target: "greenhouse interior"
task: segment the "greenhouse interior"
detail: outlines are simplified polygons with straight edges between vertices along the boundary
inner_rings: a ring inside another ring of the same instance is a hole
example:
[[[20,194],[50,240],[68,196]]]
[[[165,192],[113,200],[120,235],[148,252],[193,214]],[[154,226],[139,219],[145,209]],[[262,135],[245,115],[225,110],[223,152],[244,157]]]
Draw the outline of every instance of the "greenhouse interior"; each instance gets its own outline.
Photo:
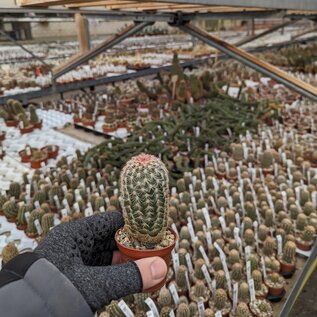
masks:
[[[0,317],[292,317],[317,317],[317,299],[314,287],[317,283],[317,110],[317,43],[317,1],[307,0],[161,0],[149,2],[145,0],[0,0]]]

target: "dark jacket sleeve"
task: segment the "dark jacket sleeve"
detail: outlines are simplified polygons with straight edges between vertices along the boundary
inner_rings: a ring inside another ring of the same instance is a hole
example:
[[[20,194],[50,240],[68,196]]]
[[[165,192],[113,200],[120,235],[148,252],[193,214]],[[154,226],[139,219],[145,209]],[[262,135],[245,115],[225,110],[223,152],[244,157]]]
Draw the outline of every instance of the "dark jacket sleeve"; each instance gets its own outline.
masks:
[[[69,317],[73,316],[80,317],[92,317],[94,314],[79,291],[74,286],[55,266],[45,259],[31,252],[22,254],[16,257],[4,266],[0,272],[0,315],[7,317],[35,317],[39,316],[52,317]]]

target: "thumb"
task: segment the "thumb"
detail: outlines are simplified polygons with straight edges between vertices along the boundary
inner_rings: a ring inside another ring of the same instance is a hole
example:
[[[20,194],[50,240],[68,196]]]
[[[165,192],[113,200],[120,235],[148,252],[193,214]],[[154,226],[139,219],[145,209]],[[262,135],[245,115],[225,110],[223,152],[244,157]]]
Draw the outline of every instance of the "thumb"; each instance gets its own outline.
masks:
[[[151,258],[146,258],[135,261],[140,271],[142,279],[143,285],[143,290],[146,290],[151,288],[160,283],[165,277],[167,273],[167,266],[165,262],[162,258],[158,257],[149,257]]]

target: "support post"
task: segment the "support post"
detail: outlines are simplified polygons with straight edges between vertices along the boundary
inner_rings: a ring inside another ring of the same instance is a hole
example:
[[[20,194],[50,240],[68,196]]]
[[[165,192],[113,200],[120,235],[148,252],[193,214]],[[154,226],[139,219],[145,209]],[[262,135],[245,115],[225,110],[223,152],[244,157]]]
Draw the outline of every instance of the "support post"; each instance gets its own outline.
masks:
[[[209,34],[190,24],[181,24],[177,25],[181,30],[191,35],[196,37],[207,44],[221,51],[231,57],[254,69],[267,76],[284,85],[290,89],[302,95],[315,101],[317,101],[317,88],[298,79],[292,76],[278,68],[268,63],[263,61],[231,44]]]
[[[54,80],[75,68],[79,66],[114,46],[121,42],[127,38],[137,33],[144,28],[152,24],[152,22],[143,22],[141,23],[137,23],[129,26],[122,31],[118,34],[113,36],[109,39],[103,42],[94,48],[82,54],[76,56],[69,61],[64,64],[53,71],[53,80]]]
[[[89,21],[85,18],[79,13],[76,13],[75,16],[75,20],[77,31],[78,38],[80,47],[80,52],[83,53],[87,52],[90,48],[90,42],[89,25]]]
[[[233,45],[237,46],[241,46],[245,44],[249,43],[260,38],[276,31],[280,29],[280,28],[284,28],[284,27],[292,24],[296,22],[295,20],[291,20],[275,26],[258,34],[252,35],[254,36],[249,36],[240,40]]]

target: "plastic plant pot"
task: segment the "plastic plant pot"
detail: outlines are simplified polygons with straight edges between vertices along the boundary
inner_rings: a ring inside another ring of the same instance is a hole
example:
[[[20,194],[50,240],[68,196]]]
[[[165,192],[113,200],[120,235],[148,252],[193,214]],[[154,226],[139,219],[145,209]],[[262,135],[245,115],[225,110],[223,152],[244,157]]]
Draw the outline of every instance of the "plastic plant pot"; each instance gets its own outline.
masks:
[[[42,163],[47,164],[48,157],[47,153],[43,152],[45,153],[45,157],[43,159],[39,160],[34,160],[31,158],[30,160],[31,164],[31,168],[36,169],[38,169],[42,167]]]
[[[4,141],[6,136],[6,133],[3,131],[1,131],[0,134],[0,141]]]
[[[41,121],[34,123],[34,128],[37,129],[42,129],[43,124],[42,119]]]
[[[17,122],[19,121],[12,120],[8,120],[6,121],[5,122],[6,126],[9,127],[17,127],[19,123]]]
[[[49,159],[56,159],[58,155],[59,151],[59,147],[60,146],[56,145],[52,147],[54,147],[54,150],[53,151],[49,151],[47,146],[40,149],[43,151],[47,152],[48,158]]]
[[[157,256],[161,257],[166,263],[168,268],[171,260],[171,253],[175,246],[177,237],[176,233],[170,227],[166,229],[171,232],[174,236],[174,240],[173,244],[172,244],[167,247],[161,249],[141,250],[136,249],[124,246],[119,240],[119,234],[122,229],[118,230],[115,235],[115,240],[118,248],[122,255],[123,261],[125,262],[138,260],[139,259]],[[144,290],[144,292],[154,292],[160,289],[166,282],[167,275],[161,282],[147,290]]]
[[[21,134],[25,134],[33,132],[34,128],[34,127],[32,124],[31,126],[24,128],[20,128],[20,132]]]

